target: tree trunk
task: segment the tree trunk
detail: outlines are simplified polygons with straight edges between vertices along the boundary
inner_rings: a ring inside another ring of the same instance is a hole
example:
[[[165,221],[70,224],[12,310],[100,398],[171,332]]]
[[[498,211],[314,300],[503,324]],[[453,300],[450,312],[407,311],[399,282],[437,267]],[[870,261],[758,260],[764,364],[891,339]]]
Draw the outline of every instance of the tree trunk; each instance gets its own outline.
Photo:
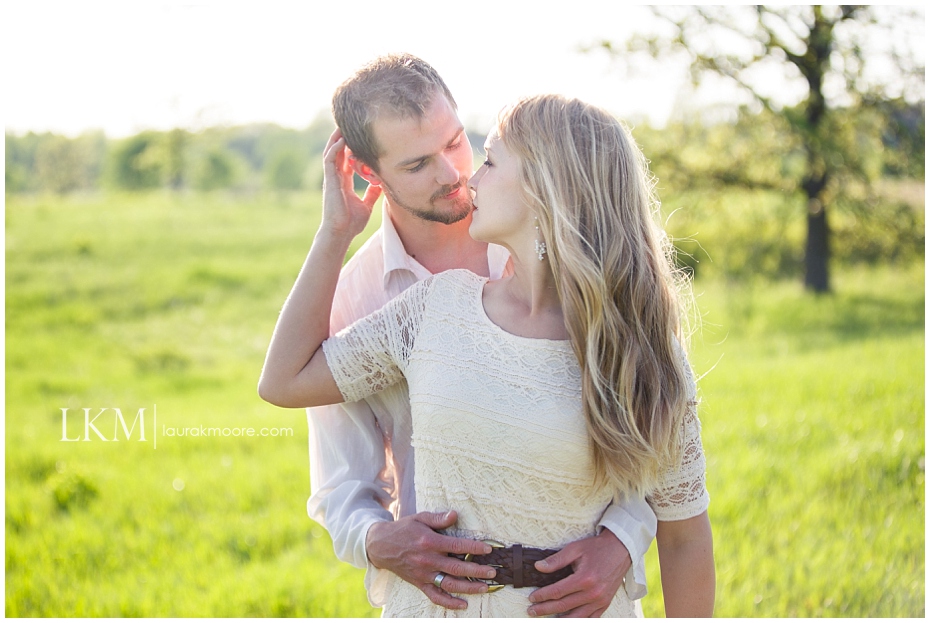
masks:
[[[805,287],[817,293],[825,293],[830,291],[829,274],[829,232],[826,209],[817,198],[811,198],[808,202],[808,232],[805,259]]]
[[[807,51],[799,60],[798,68],[807,79],[809,88],[805,114],[807,126],[804,130],[808,172],[802,184],[807,198],[808,233],[805,257],[805,287],[817,293],[830,292],[829,273],[829,232],[827,218],[827,206],[823,198],[829,176],[822,137],[823,123],[827,110],[823,89],[824,78],[829,67],[829,60],[833,45],[833,28],[836,22],[825,18],[821,6],[813,6],[814,22],[809,33]]]

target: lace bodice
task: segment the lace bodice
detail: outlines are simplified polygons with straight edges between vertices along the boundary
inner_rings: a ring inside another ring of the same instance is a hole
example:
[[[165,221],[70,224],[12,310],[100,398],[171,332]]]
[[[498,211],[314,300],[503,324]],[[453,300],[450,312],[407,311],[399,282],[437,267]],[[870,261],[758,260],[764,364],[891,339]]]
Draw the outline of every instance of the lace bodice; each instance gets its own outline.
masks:
[[[581,412],[581,374],[569,341],[524,338],[505,332],[489,320],[481,303],[485,279],[463,270],[446,272],[416,284],[379,311],[323,343],[328,364],[346,400],[358,400],[406,377],[409,386],[413,435],[417,511],[458,510],[458,523],[449,533],[544,548],[557,548],[596,532],[597,523],[612,498],[611,490],[593,487],[593,467],[585,424]],[[699,423],[693,409],[684,424],[684,462],[667,473],[663,485],[647,497],[659,520],[692,517],[707,507]],[[525,616],[529,589],[509,588],[490,595],[470,597],[465,616]],[[452,613],[434,607],[417,588],[399,581],[385,610],[385,616],[440,616]],[[605,616],[632,614],[632,605],[621,589]]]

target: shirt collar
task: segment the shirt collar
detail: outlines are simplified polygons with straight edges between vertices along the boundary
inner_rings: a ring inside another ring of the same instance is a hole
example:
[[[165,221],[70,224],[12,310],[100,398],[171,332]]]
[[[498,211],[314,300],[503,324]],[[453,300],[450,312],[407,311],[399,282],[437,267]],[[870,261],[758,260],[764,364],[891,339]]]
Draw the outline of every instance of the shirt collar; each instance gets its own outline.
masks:
[[[488,263],[490,278],[492,280],[497,280],[503,277],[512,274],[513,270],[512,264],[509,263],[510,257],[509,251],[505,247],[491,243],[488,246]]]
[[[382,201],[382,246],[384,271],[383,276],[383,285],[387,287],[391,274],[396,271],[410,271],[419,281],[432,275],[429,271],[407,253],[387,210],[386,201]]]
[[[416,260],[408,254],[391,219],[384,201],[382,201],[382,247],[384,271],[383,276],[383,283],[386,288],[392,274],[396,271],[409,271],[419,280],[427,278],[432,274]],[[488,244],[487,256],[490,278],[496,280],[512,272],[512,267],[508,263],[510,256],[506,248],[495,244]]]

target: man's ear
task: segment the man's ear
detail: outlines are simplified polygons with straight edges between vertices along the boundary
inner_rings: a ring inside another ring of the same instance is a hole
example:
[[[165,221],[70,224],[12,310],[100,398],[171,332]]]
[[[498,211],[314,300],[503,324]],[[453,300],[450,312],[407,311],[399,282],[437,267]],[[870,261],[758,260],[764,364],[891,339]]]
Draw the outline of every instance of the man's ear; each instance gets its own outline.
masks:
[[[379,176],[374,171],[371,167],[359,160],[349,151],[348,152],[349,163],[354,172],[370,184],[374,186],[380,186],[382,183]]]

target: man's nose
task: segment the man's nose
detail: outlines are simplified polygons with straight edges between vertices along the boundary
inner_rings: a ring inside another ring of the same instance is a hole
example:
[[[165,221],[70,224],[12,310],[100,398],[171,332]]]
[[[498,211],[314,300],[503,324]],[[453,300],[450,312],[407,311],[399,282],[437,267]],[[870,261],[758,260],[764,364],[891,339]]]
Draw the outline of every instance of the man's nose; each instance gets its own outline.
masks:
[[[456,183],[461,178],[458,169],[456,168],[454,160],[448,157],[441,157],[439,160],[440,169],[437,173],[437,182],[443,185],[451,185]]]

